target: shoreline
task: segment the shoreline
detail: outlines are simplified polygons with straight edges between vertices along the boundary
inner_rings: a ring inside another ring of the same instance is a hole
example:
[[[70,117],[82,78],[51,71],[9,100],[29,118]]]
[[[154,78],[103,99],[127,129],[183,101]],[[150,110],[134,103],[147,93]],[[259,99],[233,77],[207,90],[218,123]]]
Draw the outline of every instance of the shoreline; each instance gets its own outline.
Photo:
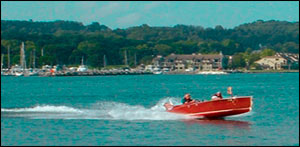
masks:
[[[226,72],[228,74],[246,73],[299,73],[299,70],[250,70],[246,71],[244,70],[228,71],[224,70],[224,72]],[[171,72],[167,73],[163,73],[166,75],[180,75],[178,74],[187,75],[198,75],[198,72]]]
[[[298,72],[299,74],[299,70],[250,70],[248,71],[242,71],[242,73],[297,73]]]
[[[75,77],[82,76],[109,76],[128,75],[219,75],[238,74],[242,74],[240,73],[246,74],[265,73],[299,73],[299,70],[255,70],[241,71],[238,70],[234,71],[223,71],[227,73],[223,74],[197,74],[199,73],[194,71],[192,72],[183,72],[175,71],[164,73],[159,74],[155,74],[148,72],[128,72],[106,73],[91,73],[87,72],[65,73],[57,73],[53,75],[50,73],[45,74],[45,73],[40,74],[36,75],[32,75],[32,76],[39,77],[72,77],[77,76]],[[19,76],[9,75],[1,75],[1,77],[11,76],[15,77],[17,77]]]

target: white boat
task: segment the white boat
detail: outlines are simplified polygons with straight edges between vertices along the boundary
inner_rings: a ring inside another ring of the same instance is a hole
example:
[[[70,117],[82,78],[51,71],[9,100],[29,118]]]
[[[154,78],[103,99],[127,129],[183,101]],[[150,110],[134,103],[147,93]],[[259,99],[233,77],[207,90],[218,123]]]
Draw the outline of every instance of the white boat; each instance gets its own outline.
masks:
[[[153,74],[162,74],[162,71],[153,71]]]
[[[84,65],[83,61],[84,63],[83,58],[82,56],[82,60],[81,64],[77,69],[78,72],[86,72],[88,69],[89,68],[85,65]]]
[[[188,68],[184,70],[187,72],[191,72],[195,70],[192,68]]]
[[[33,70],[28,72],[28,76],[38,76],[38,72],[39,73],[37,70]]]
[[[198,74],[207,75],[215,75],[228,74],[227,72],[221,71],[202,71],[198,72]]]
[[[170,71],[169,68],[163,68],[162,71],[164,73],[168,73]]]
[[[87,66],[85,65],[80,65],[77,69],[78,72],[84,72],[88,70]]]
[[[17,76],[23,76],[23,73],[21,72],[15,72],[14,75]]]
[[[153,69],[153,74],[162,74],[162,70],[161,72],[160,68],[156,67]]]

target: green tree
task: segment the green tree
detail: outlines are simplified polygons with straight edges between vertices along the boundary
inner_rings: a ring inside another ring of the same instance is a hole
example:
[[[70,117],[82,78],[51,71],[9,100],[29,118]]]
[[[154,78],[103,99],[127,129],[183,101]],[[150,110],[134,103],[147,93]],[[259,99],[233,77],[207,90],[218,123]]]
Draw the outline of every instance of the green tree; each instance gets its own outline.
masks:
[[[276,54],[276,52],[274,50],[270,49],[264,49],[260,54],[261,59],[262,58],[268,56],[272,56]]]
[[[154,45],[156,46],[154,47],[156,55],[161,55],[166,56],[170,54],[171,52],[172,54],[172,48],[169,46],[165,44],[156,44],[158,45]]]
[[[243,68],[247,65],[246,64],[243,53],[238,53],[234,55],[233,56],[232,63],[232,67],[235,68]]]

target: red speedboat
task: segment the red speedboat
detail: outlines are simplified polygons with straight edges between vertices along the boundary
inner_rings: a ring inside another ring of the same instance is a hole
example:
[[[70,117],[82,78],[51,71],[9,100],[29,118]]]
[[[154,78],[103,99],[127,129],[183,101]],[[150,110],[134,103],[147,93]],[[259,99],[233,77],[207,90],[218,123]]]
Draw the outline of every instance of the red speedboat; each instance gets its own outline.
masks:
[[[209,118],[217,118],[234,115],[245,113],[251,111],[252,107],[252,96],[240,96],[238,97],[234,97],[216,100],[204,101],[200,102],[200,101],[191,102],[186,104],[178,105],[175,106],[170,103],[165,103],[164,105],[168,113],[169,112],[183,114],[184,114],[198,118],[204,118],[202,117]]]

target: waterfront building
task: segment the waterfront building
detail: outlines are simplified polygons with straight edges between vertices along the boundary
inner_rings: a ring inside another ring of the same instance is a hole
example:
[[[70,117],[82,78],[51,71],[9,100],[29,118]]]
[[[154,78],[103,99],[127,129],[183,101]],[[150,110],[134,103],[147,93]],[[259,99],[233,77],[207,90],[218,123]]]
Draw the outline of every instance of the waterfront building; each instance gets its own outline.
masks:
[[[281,57],[287,60],[287,64],[283,65],[282,68],[287,69],[299,69],[299,54],[287,53],[276,53],[275,56]]]
[[[280,70],[283,68],[281,67],[287,64],[287,60],[281,57],[275,56],[268,56],[266,57],[265,57],[255,62],[256,63],[260,65],[263,69],[267,69]]]
[[[261,59],[255,62],[256,63],[258,64],[264,69],[280,70],[285,69],[290,69],[291,66],[295,64],[298,64],[299,60],[299,56],[298,54],[286,53],[277,53],[273,56],[268,56]]]
[[[183,55],[176,54],[172,54],[166,57],[158,56],[154,58],[152,62],[153,66],[162,69],[167,69],[171,71],[187,72],[194,71],[212,71],[221,70],[222,68],[223,54],[221,53],[219,54],[208,54],[204,55],[200,54],[181,54]]]

